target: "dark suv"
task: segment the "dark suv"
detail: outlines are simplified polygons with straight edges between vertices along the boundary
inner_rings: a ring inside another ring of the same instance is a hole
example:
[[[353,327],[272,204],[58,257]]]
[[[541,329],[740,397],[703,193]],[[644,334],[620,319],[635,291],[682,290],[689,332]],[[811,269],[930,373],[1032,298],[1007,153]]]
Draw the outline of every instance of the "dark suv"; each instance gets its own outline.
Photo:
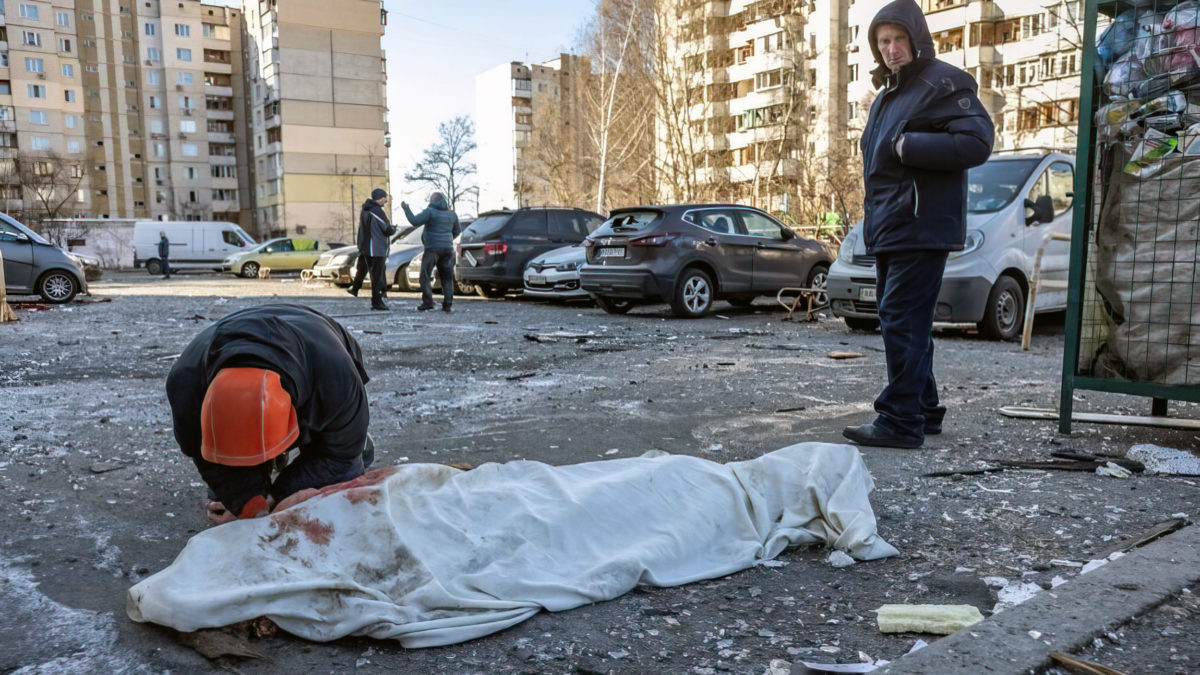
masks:
[[[456,275],[459,280],[476,284],[482,295],[492,298],[502,297],[508,290],[523,287],[523,269],[532,258],[547,251],[581,242],[604,221],[603,217],[593,212],[574,208],[557,208],[549,207],[485,212],[462,232],[458,248]]]
[[[675,315],[690,318],[708,313],[715,299],[724,299],[736,306],[748,306],[757,295],[772,294],[785,287],[823,288],[833,255],[820,242],[800,236],[759,209],[732,205],[676,205],[619,209],[585,242],[587,261],[580,271],[581,285],[607,313],[624,313],[637,303],[669,302]]]

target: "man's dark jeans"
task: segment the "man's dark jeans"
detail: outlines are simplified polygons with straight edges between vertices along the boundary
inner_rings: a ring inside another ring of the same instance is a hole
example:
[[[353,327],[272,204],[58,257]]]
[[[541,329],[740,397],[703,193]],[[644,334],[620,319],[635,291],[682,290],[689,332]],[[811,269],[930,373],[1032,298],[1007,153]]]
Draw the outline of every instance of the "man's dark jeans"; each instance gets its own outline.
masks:
[[[356,260],[356,268],[355,275],[350,288],[351,292],[356,295],[361,288],[368,273],[369,269],[368,257],[364,254],[360,252]]]
[[[876,284],[880,320],[887,364],[888,384],[873,404],[878,414],[875,425],[890,432],[923,440],[925,425],[940,425],[946,410],[939,402],[932,366],[934,351],[932,324],[948,253],[944,251],[907,251],[879,254],[876,258]]]
[[[386,291],[387,282],[385,278],[385,269],[386,257],[382,256],[369,257],[369,265],[370,277],[372,285],[372,307],[387,307],[384,299]]]
[[[161,266],[164,278],[171,278],[171,268],[169,259],[163,258],[161,261]]]
[[[423,252],[423,258],[420,273],[420,283],[422,295],[422,306],[429,307],[433,306],[432,283],[432,271],[436,267],[442,287],[443,301],[443,308],[449,308],[453,303],[455,253],[453,248],[426,248]]]

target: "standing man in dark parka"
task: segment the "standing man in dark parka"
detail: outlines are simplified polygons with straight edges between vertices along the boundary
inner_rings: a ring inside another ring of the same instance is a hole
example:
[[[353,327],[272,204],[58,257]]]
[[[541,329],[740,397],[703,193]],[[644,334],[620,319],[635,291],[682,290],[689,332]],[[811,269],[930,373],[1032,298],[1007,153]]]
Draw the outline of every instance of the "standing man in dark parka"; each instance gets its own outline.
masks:
[[[967,72],[938,60],[925,18],[914,0],[894,0],[880,10],[869,26],[868,39],[878,67],[871,73],[876,87],[885,87],[873,103],[861,141],[865,194],[863,230],[867,253],[876,257],[876,287],[889,382],[873,404],[878,415],[873,423],[844,429],[843,436],[862,445],[911,448],[921,447],[926,435],[940,433],[946,409],[940,404],[932,368],[934,350],[932,324],[948,253],[965,247],[967,170],[988,160],[992,147],[995,127],[976,95],[977,84]]]
[[[442,311],[452,312],[455,256],[454,239],[460,235],[460,221],[441,192],[435,192],[430,195],[428,207],[415,216],[404,201],[401,205],[410,224],[424,227],[422,234],[423,251],[420,278],[422,302],[417,309],[424,311],[434,309],[431,277],[435,267],[439,275],[443,296]]]
[[[385,278],[385,265],[390,245],[390,237],[397,231],[382,208],[387,200],[387,194],[383,189],[375,188],[362,207],[356,244],[359,250],[356,266],[356,276],[348,292],[356,297],[369,269],[372,286],[372,310],[386,311],[389,309],[384,298],[387,282]]]

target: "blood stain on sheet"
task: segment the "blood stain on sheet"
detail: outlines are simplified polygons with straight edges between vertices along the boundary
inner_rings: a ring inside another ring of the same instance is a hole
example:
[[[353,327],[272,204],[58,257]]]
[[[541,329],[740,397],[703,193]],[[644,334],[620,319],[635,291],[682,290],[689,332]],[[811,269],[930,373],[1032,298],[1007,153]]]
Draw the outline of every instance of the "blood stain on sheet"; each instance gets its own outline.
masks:
[[[298,532],[302,534],[313,543],[319,545],[328,545],[334,530],[333,526],[325,523],[315,518],[306,518],[299,512],[291,510],[271,516],[272,523],[276,526],[279,534],[294,532]]]
[[[355,488],[345,490],[344,495],[350,504],[358,504],[366,501],[372,505],[378,505],[381,493],[379,489],[367,488]]]

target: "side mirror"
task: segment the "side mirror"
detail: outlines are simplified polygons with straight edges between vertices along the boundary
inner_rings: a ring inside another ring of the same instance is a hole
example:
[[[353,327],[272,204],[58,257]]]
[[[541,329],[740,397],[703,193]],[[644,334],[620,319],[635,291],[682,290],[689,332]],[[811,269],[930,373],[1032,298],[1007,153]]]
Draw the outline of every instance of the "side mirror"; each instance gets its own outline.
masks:
[[[797,237],[795,232],[789,228],[782,228],[781,231],[783,241],[789,241]]]
[[[1052,198],[1048,195],[1043,195],[1038,197],[1036,201],[1026,199],[1024,203],[1026,208],[1032,210],[1033,213],[1026,216],[1026,225],[1031,225],[1036,222],[1039,223],[1048,223],[1052,221],[1054,217],[1054,208]]]

